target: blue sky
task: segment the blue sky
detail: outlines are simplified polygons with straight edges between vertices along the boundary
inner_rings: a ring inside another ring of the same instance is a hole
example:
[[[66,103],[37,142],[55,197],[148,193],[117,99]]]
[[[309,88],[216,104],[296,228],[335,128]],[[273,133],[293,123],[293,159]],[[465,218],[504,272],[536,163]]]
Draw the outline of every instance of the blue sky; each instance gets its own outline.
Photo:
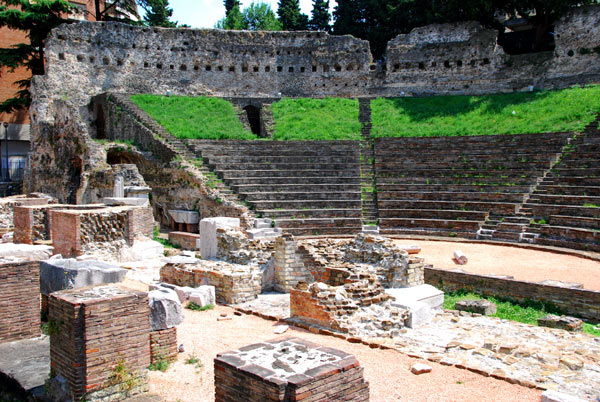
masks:
[[[225,9],[222,0],[169,0],[169,6],[174,10],[172,20],[177,21],[181,24],[187,24],[195,28],[213,28],[215,23],[225,15]],[[310,16],[312,8],[312,0],[300,0],[300,5],[302,12]],[[276,12],[278,0],[264,0],[263,2],[270,4],[272,9]],[[242,8],[248,6],[253,0],[241,0]],[[335,5],[335,1],[330,0],[330,6],[332,10]]]

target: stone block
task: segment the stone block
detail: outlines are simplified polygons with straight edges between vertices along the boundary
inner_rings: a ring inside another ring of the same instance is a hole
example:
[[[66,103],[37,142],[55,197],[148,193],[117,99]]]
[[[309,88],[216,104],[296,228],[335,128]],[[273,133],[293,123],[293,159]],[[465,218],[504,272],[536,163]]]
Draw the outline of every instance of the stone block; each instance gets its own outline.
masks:
[[[173,290],[166,288],[160,288],[162,289],[153,290],[148,293],[150,309],[150,319],[151,329],[154,331],[162,330],[174,327],[182,323],[184,318],[181,303],[177,293]]]
[[[169,213],[175,222],[179,223],[192,224],[198,224],[199,220],[199,213],[195,211],[183,210],[168,210]]]
[[[547,390],[542,393],[542,397],[541,402],[584,402],[585,400],[572,395],[567,394],[551,390]]]
[[[484,299],[478,300],[464,300],[456,302],[454,308],[457,310],[470,312],[485,315],[492,315],[496,313],[497,309],[495,303],[489,301]]]
[[[171,231],[169,234],[169,241],[174,245],[180,247],[184,250],[196,250],[197,245],[200,238],[199,234],[185,232]]]
[[[539,326],[562,329],[567,331],[576,332],[581,332],[583,328],[583,321],[577,318],[568,316],[559,316],[550,314],[537,320]]]
[[[432,309],[441,308],[444,300],[444,292],[443,292],[431,285],[424,284],[408,288],[402,288],[386,289],[386,293],[392,296],[396,299],[395,303],[406,303],[416,301],[422,302],[426,304]]]
[[[148,199],[133,197],[104,197],[102,200],[105,205],[112,206],[147,206],[150,204]]]
[[[204,285],[196,288],[190,288],[191,292],[189,293],[188,300],[201,307],[208,305],[216,305],[215,287],[210,285]]]
[[[113,265],[98,261],[78,261],[75,259],[58,259],[54,258],[40,262],[40,285],[41,293],[47,296],[53,292],[68,289],[78,288],[106,283],[116,283],[121,282],[127,273],[126,269]]]
[[[199,247],[202,258],[207,259],[216,257],[218,248],[218,244],[216,232],[218,228],[225,227],[240,227],[240,221],[238,218],[218,217],[214,217],[212,218],[206,218],[201,220],[199,225],[200,241]]]
[[[28,261],[37,261],[49,259],[53,254],[54,248],[50,246],[44,245],[15,244],[9,243],[2,243],[0,246],[0,258],[10,257]]]
[[[392,302],[392,306],[408,310],[408,316],[404,323],[406,327],[412,328],[416,328],[430,323],[435,315],[435,310],[431,308],[428,304],[420,301],[412,300],[406,300],[406,299],[401,302],[396,301]]]

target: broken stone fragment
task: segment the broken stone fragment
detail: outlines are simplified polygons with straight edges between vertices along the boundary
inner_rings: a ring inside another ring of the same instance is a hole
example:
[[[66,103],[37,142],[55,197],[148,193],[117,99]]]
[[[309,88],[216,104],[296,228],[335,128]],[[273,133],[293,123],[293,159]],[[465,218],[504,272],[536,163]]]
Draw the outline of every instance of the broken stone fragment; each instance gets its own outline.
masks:
[[[150,324],[153,331],[171,328],[183,322],[183,314],[182,307],[176,292],[170,289],[162,288],[148,292],[150,309]]]
[[[419,363],[416,364],[411,367],[411,372],[416,375],[418,375],[428,373],[432,371],[432,367],[425,364]]]
[[[497,309],[496,304],[484,299],[479,300],[464,300],[456,302],[454,308],[456,310],[463,311],[485,315],[491,315],[496,314]]]

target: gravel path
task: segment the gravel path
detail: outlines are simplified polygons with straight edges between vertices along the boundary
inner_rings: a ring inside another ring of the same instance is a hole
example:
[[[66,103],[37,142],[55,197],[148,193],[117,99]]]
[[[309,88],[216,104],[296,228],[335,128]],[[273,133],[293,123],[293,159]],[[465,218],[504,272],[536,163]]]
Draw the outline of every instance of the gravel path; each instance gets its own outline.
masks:
[[[290,328],[284,335],[301,337],[313,342],[340,349],[355,355],[365,370],[365,379],[370,382],[371,402],[406,401],[434,401],[439,402],[462,401],[540,401],[542,392],[486,377],[464,370],[412,358],[392,350],[372,349],[365,345],[348,343],[344,340]],[[184,344],[186,351],[180,354],[177,362],[166,372],[150,372],[150,387],[152,392],[160,394],[167,402],[201,402],[214,400],[213,365],[212,360],[218,352],[222,352],[257,342],[278,338],[273,332],[276,323],[253,316],[234,316],[231,307],[217,306],[214,310],[203,312],[185,311],[185,322],[178,327],[178,342]],[[434,367],[431,373],[417,376],[410,373],[410,367],[416,362],[422,362]],[[193,355],[200,359],[201,365],[185,364],[185,360]],[[232,320],[216,321],[220,313],[228,313]]]
[[[436,268],[443,269],[460,269],[470,273],[482,274],[510,275],[519,280],[537,282],[549,279],[559,281],[581,283],[585,289],[600,290],[600,262],[575,256],[515,247],[484,244],[403,239],[405,240],[393,240],[398,245],[418,245],[422,249],[418,256],[425,258],[425,262],[431,264]],[[468,263],[462,266],[454,264],[452,260],[453,252],[457,249],[461,250],[468,258]]]

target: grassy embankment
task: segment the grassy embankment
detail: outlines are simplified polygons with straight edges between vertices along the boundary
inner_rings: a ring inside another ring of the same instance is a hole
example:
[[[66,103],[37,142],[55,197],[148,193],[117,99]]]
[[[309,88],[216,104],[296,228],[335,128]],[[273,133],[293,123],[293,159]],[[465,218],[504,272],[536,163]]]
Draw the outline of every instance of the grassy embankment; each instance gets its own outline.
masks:
[[[550,313],[561,315],[558,311],[552,307],[539,302],[530,302],[522,304],[517,304],[504,300],[500,300],[493,297],[484,297],[489,301],[496,303],[497,307],[497,313],[493,316],[508,320],[520,322],[533,325],[537,325],[537,319],[545,316]],[[444,308],[449,309],[454,309],[454,306],[457,301],[469,299],[483,299],[483,297],[475,293],[455,292],[450,292],[445,294],[444,304]],[[600,336],[600,324],[596,325],[584,323],[583,331],[594,336]]]
[[[600,113],[600,85],[584,87],[575,87],[562,90],[513,93],[481,96],[443,96],[419,98],[379,98],[372,101],[372,137],[413,137],[482,135],[580,131]]]

